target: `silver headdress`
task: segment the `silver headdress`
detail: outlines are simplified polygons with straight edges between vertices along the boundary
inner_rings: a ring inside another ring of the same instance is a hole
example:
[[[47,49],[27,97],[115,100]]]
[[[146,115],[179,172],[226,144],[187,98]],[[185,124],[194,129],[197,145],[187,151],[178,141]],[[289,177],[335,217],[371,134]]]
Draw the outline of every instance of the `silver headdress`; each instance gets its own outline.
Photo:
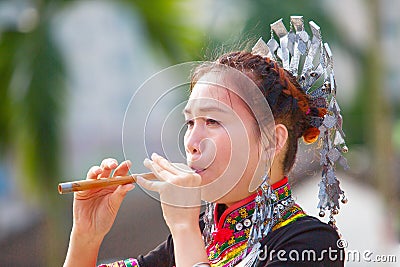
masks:
[[[329,224],[336,229],[335,220],[333,216],[337,214],[340,207],[339,202],[340,197],[342,203],[346,203],[347,200],[339,185],[340,183],[335,174],[335,164],[338,160],[345,170],[349,169],[346,158],[341,154],[349,151],[344,140],[345,135],[342,129],[342,119],[339,106],[336,100],[336,85],[333,68],[333,59],[331,51],[327,43],[323,43],[320,28],[317,24],[312,21],[308,22],[312,32],[312,37],[305,30],[302,16],[291,16],[290,25],[290,30],[288,32],[281,19],[271,24],[271,37],[266,44],[261,37],[252,49],[252,54],[268,57],[278,62],[295,77],[304,91],[311,99],[314,107],[324,108],[328,111],[324,117],[311,117],[310,122],[312,126],[319,128],[320,132],[319,140],[321,146],[320,157],[320,163],[322,167],[322,179],[319,185],[319,202],[318,207],[320,210],[319,216],[324,216],[326,210],[330,210],[330,217]],[[274,32],[278,38],[279,42],[274,38]]]

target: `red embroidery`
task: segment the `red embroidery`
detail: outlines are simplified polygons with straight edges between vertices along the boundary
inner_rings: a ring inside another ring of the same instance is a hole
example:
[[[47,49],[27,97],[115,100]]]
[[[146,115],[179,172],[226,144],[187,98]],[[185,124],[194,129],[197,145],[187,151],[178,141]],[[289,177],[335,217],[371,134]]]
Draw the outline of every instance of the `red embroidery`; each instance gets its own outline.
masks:
[[[217,242],[225,242],[230,239],[233,234],[234,231],[230,229],[226,228],[221,228],[223,229],[219,229],[213,233],[214,240]]]

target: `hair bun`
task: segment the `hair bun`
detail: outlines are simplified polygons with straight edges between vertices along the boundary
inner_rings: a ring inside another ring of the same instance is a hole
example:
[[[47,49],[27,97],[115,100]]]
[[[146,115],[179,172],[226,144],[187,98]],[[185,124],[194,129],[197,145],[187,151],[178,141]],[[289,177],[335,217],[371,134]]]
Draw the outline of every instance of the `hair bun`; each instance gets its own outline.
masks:
[[[306,144],[311,144],[315,142],[318,138],[320,133],[320,130],[318,128],[314,127],[310,127],[305,131],[303,135],[303,139]]]

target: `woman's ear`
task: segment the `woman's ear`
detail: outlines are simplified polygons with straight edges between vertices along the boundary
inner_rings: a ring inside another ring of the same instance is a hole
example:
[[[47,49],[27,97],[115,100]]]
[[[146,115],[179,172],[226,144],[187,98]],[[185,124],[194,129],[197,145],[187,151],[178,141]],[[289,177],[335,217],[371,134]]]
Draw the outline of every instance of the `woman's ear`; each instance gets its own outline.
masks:
[[[284,149],[286,142],[288,138],[288,131],[285,125],[281,124],[277,124],[276,126],[275,124],[275,132],[276,146],[275,150],[276,154],[278,154]]]

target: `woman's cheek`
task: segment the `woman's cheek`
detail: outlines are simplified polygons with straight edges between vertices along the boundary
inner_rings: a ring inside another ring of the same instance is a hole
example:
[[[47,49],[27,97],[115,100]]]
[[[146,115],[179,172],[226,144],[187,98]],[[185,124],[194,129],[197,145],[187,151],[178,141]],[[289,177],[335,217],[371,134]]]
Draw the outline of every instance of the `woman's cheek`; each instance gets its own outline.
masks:
[[[222,173],[228,166],[231,158],[231,152],[232,146],[231,141],[229,137],[226,133],[226,132],[217,140],[215,140],[217,151],[216,158],[217,164]]]

